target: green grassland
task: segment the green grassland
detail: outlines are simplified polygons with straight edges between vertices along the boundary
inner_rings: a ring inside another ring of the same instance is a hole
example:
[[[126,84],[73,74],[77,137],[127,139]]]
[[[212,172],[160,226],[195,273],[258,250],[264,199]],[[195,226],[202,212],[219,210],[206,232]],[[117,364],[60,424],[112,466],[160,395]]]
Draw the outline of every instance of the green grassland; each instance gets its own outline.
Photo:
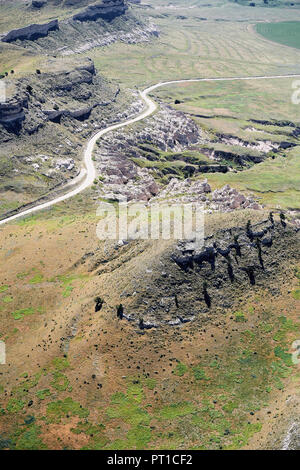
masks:
[[[238,188],[243,191],[254,193],[262,203],[274,208],[280,207],[287,209],[300,209],[300,180],[299,176],[300,172],[300,157],[298,148],[297,153],[292,151],[288,158],[279,157],[274,160],[270,159],[251,168],[239,173],[215,174],[209,175],[209,182],[214,186],[218,187],[227,184]]]
[[[265,37],[265,38],[275,42],[299,49],[300,47],[300,21],[289,22],[267,23],[261,23],[256,25],[256,29],[258,33]]]
[[[174,84],[163,87],[156,90],[154,96],[173,105],[176,99],[180,102],[176,107],[177,109],[197,115],[230,117],[242,120],[254,119],[259,120],[287,120],[295,122],[300,122],[300,117],[299,106],[292,103],[292,99],[294,78],[281,79],[242,80],[230,81],[208,82]]]

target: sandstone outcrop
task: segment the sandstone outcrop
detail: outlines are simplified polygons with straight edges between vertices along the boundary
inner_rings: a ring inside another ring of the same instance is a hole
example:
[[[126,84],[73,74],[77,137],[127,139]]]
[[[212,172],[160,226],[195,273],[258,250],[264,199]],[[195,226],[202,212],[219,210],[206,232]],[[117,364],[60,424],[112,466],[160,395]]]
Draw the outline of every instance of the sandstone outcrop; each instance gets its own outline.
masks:
[[[73,16],[73,20],[78,21],[95,21],[100,18],[102,18],[110,21],[114,18],[123,14],[124,14],[128,7],[123,0],[102,0],[102,2],[97,4],[88,6],[85,10]]]
[[[253,197],[244,195],[228,185],[225,186],[212,192],[211,188],[206,179],[193,181],[188,178],[183,180],[172,178],[168,185],[159,191],[158,191],[156,196],[150,199],[150,204],[162,201],[166,201],[179,204],[186,203],[196,203],[202,205],[204,213],[221,212],[230,212],[234,210],[250,209],[255,210],[261,210],[262,206],[255,201]]]
[[[27,122],[30,118],[31,124],[31,133],[36,130],[48,120],[58,122],[63,116],[81,120],[88,119],[91,112],[95,107],[107,105],[109,101],[105,99],[101,99],[101,94],[96,93],[97,86],[101,85],[101,78],[97,76],[93,62],[90,60],[85,60],[84,62],[73,69],[54,73],[43,73],[22,79],[18,80],[15,84],[16,94],[3,103],[0,103],[0,123],[9,133],[18,133],[24,125],[24,132],[28,131]],[[64,107],[57,106],[62,98]],[[66,100],[71,102],[66,107]],[[34,129],[32,126],[35,121],[36,125]],[[118,88],[115,93],[119,92]]]
[[[103,47],[111,44],[117,41],[132,44],[143,42],[148,42],[159,35],[159,31],[155,25],[151,23],[145,23],[132,14],[123,0],[108,1],[103,3],[90,6],[73,17],[60,21],[54,20],[49,23],[40,25],[32,25],[0,35],[0,41],[9,42],[19,41],[20,45],[39,54],[42,52],[52,55],[69,55],[83,52],[96,47]]]
[[[27,96],[18,94],[14,97],[10,99],[3,103],[0,103],[0,126],[1,124],[10,130],[18,132],[21,128],[22,122],[25,118],[25,114],[24,110],[28,105],[28,101]]]
[[[100,74],[96,74],[93,62],[86,59],[66,60],[62,63],[50,58],[46,68],[41,67],[41,73],[29,75],[21,78],[7,78],[8,97],[5,103],[0,103],[0,159],[2,163],[0,167],[0,187],[2,191],[29,192],[33,200],[38,200],[44,194],[64,184],[80,174],[82,155],[82,146],[95,130],[108,125],[123,106],[127,108],[127,96],[122,94],[119,100],[120,89],[103,78]],[[54,70],[51,72],[44,72],[44,70]]]
[[[150,271],[147,266],[143,266],[145,279],[143,287],[132,282],[132,286],[128,285],[126,290],[127,294],[123,301],[125,319],[130,319],[132,325],[139,329],[161,327],[177,327],[189,321],[205,322],[214,315],[222,315],[229,309],[239,308],[239,300],[242,294],[247,295],[259,288],[268,289],[275,295],[280,296],[276,277],[279,271],[289,270],[289,260],[297,258],[298,236],[297,231],[291,224],[285,227],[279,222],[272,223],[268,220],[264,220],[251,226],[251,230],[255,237],[250,237],[246,225],[229,228],[219,229],[206,237],[202,246],[192,240],[179,242],[166,251],[157,263],[153,263]]]
[[[93,48],[105,46],[117,41],[129,43],[136,43],[149,41],[153,38],[158,36],[159,32],[153,24],[148,24],[143,22],[137,18],[129,11],[127,3],[122,0],[103,0],[102,2],[87,7],[83,10],[72,17],[59,21],[55,19],[45,24],[32,24],[23,28],[13,30],[0,36],[0,40],[4,42],[11,42],[20,41],[24,47],[33,51],[40,53],[68,55],[76,53],[81,53]],[[32,9],[40,9],[43,5],[43,0],[33,0]],[[77,3],[71,1],[70,5]]]
[[[23,28],[17,29],[11,31],[3,37],[0,41],[9,43],[18,40],[28,40],[33,41],[40,38],[47,36],[50,31],[54,31],[59,29],[59,24],[57,19],[56,19],[44,24],[33,24]]]
[[[97,188],[102,197],[115,198],[126,198],[132,201],[147,201],[159,193],[159,188],[153,172],[135,163],[147,153],[155,158],[155,146],[162,150],[180,150],[201,140],[201,134],[195,122],[179,111],[175,111],[164,105],[161,110],[152,118],[143,121],[143,125],[132,133],[124,132],[117,132],[104,136],[101,141],[100,150],[96,155],[96,167],[103,183]],[[133,105],[135,115],[143,106],[140,100]],[[118,116],[118,120],[122,120],[122,116]],[[133,163],[132,158],[137,158]]]

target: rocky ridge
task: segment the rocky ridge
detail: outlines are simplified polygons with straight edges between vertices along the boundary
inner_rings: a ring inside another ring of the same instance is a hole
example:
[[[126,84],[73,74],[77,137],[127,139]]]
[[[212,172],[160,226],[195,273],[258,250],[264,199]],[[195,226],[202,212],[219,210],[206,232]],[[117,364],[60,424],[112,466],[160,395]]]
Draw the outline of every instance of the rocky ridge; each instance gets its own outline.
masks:
[[[207,181],[207,179],[194,181],[189,179],[179,180],[176,178],[172,178],[169,184],[155,195],[149,202],[150,204],[165,201],[174,204],[195,203],[203,205],[203,212],[209,214],[216,211],[219,212],[230,212],[239,209],[244,209],[261,210],[262,206],[251,196],[246,196],[235,189],[230,187],[228,184],[221,188],[213,191]]]
[[[59,28],[58,19],[49,22],[45,24],[33,24],[23,28],[13,30],[8,33],[1,38],[1,41],[9,43],[19,40],[20,41],[28,40],[29,41],[34,41],[42,37],[46,36],[52,31],[58,30]]]
[[[157,36],[158,32],[157,28],[152,24],[146,24],[142,21],[134,16],[128,9],[128,5],[122,0],[103,0],[103,2],[89,6],[84,10],[70,18],[60,21],[56,19],[44,24],[32,24],[23,28],[17,29],[0,36],[2,42],[12,42],[18,45],[39,53],[70,55],[71,54],[80,53],[95,47],[106,46],[114,42],[119,41],[129,43],[135,43],[148,41]]]
[[[214,234],[205,238],[202,246],[193,240],[187,240],[180,242],[163,256],[157,264],[150,269],[146,266],[143,267],[145,281],[143,286],[132,283],[122,295],[123,317],[141,330],[167,326],[178,326],[190,321],[204,321],[216,313],[221,314],[237,306],[236,302],[240,295],[252,292],[261,287],[271,289],[273,295],[280,295],[278,288],[273,287],[277,272],[288,259],[298,259],[297,248],[299,233],[294,226],[265,220],[256,224],[217,230]],[[99,275],[102,271],[101,264],[99,269]]]
[[[101,0],[103,2],[88,6],[85,10],[73,16],[73,21],[95,21],[100,18],[105,18],[103,19],[111,20],[117,16],[124,14],[128,8],[127,4],[122,0]]]
[[[51,62],[50,67],[59,71],[36,74],[14,81],[15,90],[7,101],[0,104],[0,140],[1,144],[0,161],[1,191],[13,191],[25,194],[27,189],[26,177],[31,175],[30,192],[35,199],[45,192],[80,174],[82,154],[82,143],[94,132],[118,118],[118,111],[124,106],[126,116],[136,112],[130,105],[131,97],[119,92],[119,88],[105,80],[97,73],[91,60],[79,60],[75,66],[68,67],[65,61],[64,71],[57,67],[56,61]]]
[[[134,44],[148,42],[159,35],[158,27],[151,23],[147,25],[137,24],[139,25],[133,25],[133,28],[129,31],[125,31],[122,29],[119,31],[109,31],[105,32],[100,36],[97,31],[89,31],[89,35],[80,41],[77,39],[72,45],[65,34],[66,40],[63,44],[67,44],[58,49],[61,55],[65,56],[74,54],[75,53],[81,53],[97,47],[103,47],[108,46],[116,42],[123,42],[129,44]]]
[[[36,75],[28,76],[13,83],[16,91],[6,102],[0,104],[0,123],[2,127],[0,137],[4,140],[13,134],[26,133],[33,134],[48,121],[59,122],[63,116],[83,120],[87,119],[93,108],[100,106],[105,106],[109,103],[107,99],[109,87],[101,77],[97,75],[92,61],[88,59],[81,65],[75,66],[74,68],[53,73],[37,71]],[[117,87],[113,94],[113,100],[120,91]],[[69,103],[66,107],[66,99]]]

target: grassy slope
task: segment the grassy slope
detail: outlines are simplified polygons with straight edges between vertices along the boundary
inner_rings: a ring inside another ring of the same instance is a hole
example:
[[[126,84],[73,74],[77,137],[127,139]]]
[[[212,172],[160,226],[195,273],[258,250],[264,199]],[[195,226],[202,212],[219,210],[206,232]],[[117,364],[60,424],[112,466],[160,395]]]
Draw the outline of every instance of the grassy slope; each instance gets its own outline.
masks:
[[[31,2],[13,1],[2,1],[0,4],[1,11],[0,24],[0,34],[8,31],[12,29],[16,29],[34,23],[44,23],[57,18],[57,19],[61,20],[73,15],[82,8],[67,7],[62,5],[60,6],[48,2],[46,6],[40,9],[33,8],[30,6]]]
[[[0,271],[2,324],[1,333],[7,344],[8,364],[13,363],[14,367],[5,366],[0,390],[1,414],[0,435],[10,440],[0,442],[4,447],[31,448],[94,448],[98,449],[145,448],[240,448],[248,444],[258,446],[265,429],[277,413],[271,402],[278,400],[276,406],[290,394],[299,383],[299,375],[290,362],[291,342],[299,337],[299,323],[298,302],[290,291],[291,285],[295,291],[299,282],[291,265],[288,269],[288,276],[281,281],[280,296],[274,294],[278,279],[262,290],[255,290],[246,301],[241,299],[239,311],[226,311],[205,325],[188,324],[179,329],[149,331],[143,336],[132,334],[132,325],[116,319],[116,309],[127,277],[140,279],[142,265],[149,265],[162,254],[164,247],[161,243],[137,245],[119,252],[116,261],[111,260],[100,278],[82,268],[72,267],[82,254],[99,249],[99,257],[113,247],[100,245],[94,235],[96,221],[91,206],[87,205],[85,216],[78,200],[61,205],[48,213],[5,228],[0,235],[4,249],[5,269]],[[66,360],[60,346],[71,332],[70,325],[74,325],[74,317],[77,321]],[[105,303],[101,312],[95,313],[93,299],[96,294],[104,297]],[[231,217],[223,216],[222,225],[232,224]],[[59,264],[53,254],[57,251],[60,246]],[[29,411],[27,404],[31,399],[33,403]]]

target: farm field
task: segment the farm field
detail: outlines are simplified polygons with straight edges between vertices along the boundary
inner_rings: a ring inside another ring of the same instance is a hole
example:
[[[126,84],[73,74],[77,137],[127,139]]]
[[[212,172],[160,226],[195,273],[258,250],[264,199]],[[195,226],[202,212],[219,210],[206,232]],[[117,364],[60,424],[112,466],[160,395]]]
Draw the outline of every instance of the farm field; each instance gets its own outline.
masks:
[[[289,21],[291,22],[266,23],[257,24],[256,27],[257,32],[267,39],[282,44],[299,49],[300,49],[300,21],[294,21],[296,22]]]
[[[141,88],[153,83],[170,79],[212,77],[222,77],[288,74],[299,73],[299,62],[300,52],[278,45],[275,49],[272,44],[265,41],[260,41],[259,37],[246,21],[226,21],[222,22],[211,19],[204,21],[198,20],[192,16],[185,20],[170,18],[152,18],[162,30],[162,37],[158,44],[155,40],[146,45],[141,44],[133,45],[129,48],[122,44],[115,44],[102,50],[96,49],[89,52],[99,70],[112,80],[120,81],[124,86]]]

